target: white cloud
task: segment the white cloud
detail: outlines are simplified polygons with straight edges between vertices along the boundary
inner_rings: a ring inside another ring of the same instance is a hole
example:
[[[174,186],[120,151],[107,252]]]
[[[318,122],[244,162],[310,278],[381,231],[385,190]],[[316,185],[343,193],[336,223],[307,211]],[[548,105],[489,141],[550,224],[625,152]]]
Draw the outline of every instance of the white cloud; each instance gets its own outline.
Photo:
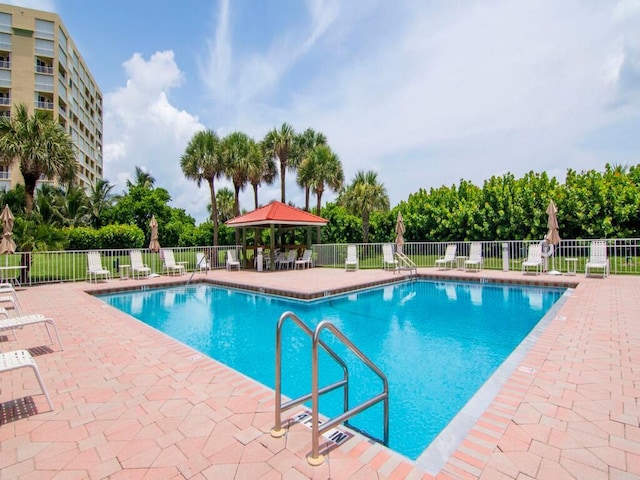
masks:
[[[273,125],[286,120],[300,130],[310,126],[325,133],[343,161],[347,180],[359,169],[376,169],[395,203],[407,197],[407,192],[456,182],[462,177],[480,183],[492,175],[507,171],[520,175],[528,171],[564,172],[568,168],[600,168],[612,158],[583,151],[583,144],[591,132],[611,124],[618,117],[608,107],[617,95],[612,87],[612,70],[622,65],[620,47],[633,31],[640,31],[640,25],[628,5],[625,10],[626,38],[618,30],[611,10],[577,1],[516,2],[496,0],[465,4],[463,8],[447,2],[430,7],[419,1],[398,17],[395,4],[371,10],[378,18],[374,26],[379,27],[380,17],[394,20],[385,30],[365,31],[369,22],[349,23],[349,16],[328,26],[343,32],[325,32],[325,36],[368,38],[367,50],[344,44],[351,52],[338,67],[323,71],[321,78],[302,81],[288,96],[293,105],[284,111],[261,98],[267,105],[238,112],[238,125]],[[628,79],[636,79],[637,63],[626,62]]]
[[[124,191],[127,179],[132,179],[136,166],[142,167],[156,179],[156,185],[167,189],[172,197],[173,205],[185,209],[201,222],[206,216],[206,206],[209,200],[206,189],[198,189],[194,183],[185,179],[179,165],[179,160],[188,142],[195,132],[205,127],[199,123],[197,117],[183,110],[179,110],[170,103],[168,95],[173,88],[180,87],[184,82],[184,76],[175,62],[173,51],[155,52],[147,61],[138,53],[122,64],[128,79],[125,86],[105,95],[105,144],[104,148],[105,178],[116,185],[116,192]]]
[[[32,9],[41,10],[51,12],[57,12],[56,4],[56,0],[4,0],[3,3],[11,5],[19,6]]]

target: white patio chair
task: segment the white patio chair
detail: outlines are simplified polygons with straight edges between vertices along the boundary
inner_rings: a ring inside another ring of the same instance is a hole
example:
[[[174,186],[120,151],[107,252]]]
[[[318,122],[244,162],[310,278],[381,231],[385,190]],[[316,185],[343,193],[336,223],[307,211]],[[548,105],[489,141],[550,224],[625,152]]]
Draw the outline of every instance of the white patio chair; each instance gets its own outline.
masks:
[[[469,257],[464,263],[465,272],[466,271],[473,269],[476,271],[480,271],[483,267],[482,248],[482,243],[478,242],[471,243]]]
[[[359,267],[359,262],[357,254],[357,250],[355,245],[348,245],[347,250],[347,256],[345,260],[345,271],[349,271],[350,267],[353,271],[357,271]]]
[[[435,262],[435,266],[446,270],[448,264],[452,269],[456,261],[457,244],[451,244],[447,246],[444,257],[436,260]]]
[[[211,269],[210,263],[204,252],[196,252],[196,268],[199,268],[201,272],[204,271],[206,272]]]
[[[227,253],[226,268],[229,272],[232,268],[237,267],[238,271],[240,271],[240,261],[237,259],[235,250],[227,250]]]
[[[309,268],[313,265],[311,265],[312,259],[312,250],[306,248],[301,258],[295,262],[295,266],[296,270],[300,265],[300,268]]]
[[[54,320],[41,314],[31,314],[27,315],[0,319],[0,331],[9,330],[13,330],[30,325],[40,324],[41,323],[45,325],[51,344],[53,344],[53,339],[49,327],[52,326],[55,332],[60,349],[63,350],[63,348],[59,334]]]
[[[142,255],[140,250],[130,250],[131,266],[131,271],[134,278],[148,277],[151,272],[151,270],[147,265],[143,263]]]
[[[90,283],[94,278],[97,284],[99,277],[103,277],[105,280],[111,278],[111,273],[109,269],[104,268],[102,263],[101,256],[100,252],[87,252],[88,266],[88,275]]]
[[[289,268],[293,267],[296,260],[297,251],[294,248],[288,251],[286,256],[279,257],[279,259],[276,259],[276,268],[281,269],[282,267]]]
[[[606,241],[597,240],[599,241],[592,241],[590,248],[590,259],[585,265],[585,276],[593,275],[593,269],[602,270],[602,277],[605,278],[609,273],[609,261],[607,255],[607,245]]]
[[[172,275],[176,274],[181,275],[185,273],[185,266],[175,261],[174,253],[172,249],[163,249],[161,250],[164,263],[164,269],[167,274]]]
[[[395,271],[398,267],[398,261],[394,258],[393,247],[391,244],[382,244],[383,260],[383,269],[387,270],[391,268]]]
[[[534,244],[530,244],[528,250],[528,255],[527,260],[522,262],[522,273],[524,274],[528,273],[530,267],[534,267],[536,275],[542,272],[543,268],[542,255],[542,246],[539,242]]]
[[[27,367],[32,369],[37,379],[41,389],[48,403],[51,410],[55,410],[45,385],[39,372],[37,365],[28,351],[24,350],[17,350],[4,353],[0,353],[0,373],[7,372],[18,369]]]

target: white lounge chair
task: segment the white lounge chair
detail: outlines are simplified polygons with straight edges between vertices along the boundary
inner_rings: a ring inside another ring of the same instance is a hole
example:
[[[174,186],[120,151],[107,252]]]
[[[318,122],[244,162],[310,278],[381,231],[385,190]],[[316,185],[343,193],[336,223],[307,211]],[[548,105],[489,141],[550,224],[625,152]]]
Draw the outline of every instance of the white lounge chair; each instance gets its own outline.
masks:
[[[37,365],[28,351],[24,350],[17,350],[4,353],[0,353],[0,373],[6,372],[22,368],[28,367],[32,369],[37,379],[41,389],[52,411],[55,410],[45,385],[39,372]]]
[[[204,271],[206,272],[211,269],[210,263],[204,252],[196,252],[196,268],[200,269],[201,272]]]
[[[295,262],[295,266],[296,270],[300,265],[300,268],[309,268],[313,265],[311,265],[312,261],[312,250],[306,248],[301,258]]]
[[[105,280],[111,278],[111,273],[109,269],[104,268],[102,263],[101,256],[99,252],[87,252],[88,266],[88,275],[90,283],[94,278],[97,284],[99,277],[103,277]]]
[[[237,259],[235,250],[227,250],[227,253],[226,268],[229,272],[233,267],[237,267],[238,271],[240,270],[240,261]]]
[[[19,301],[18,303],[17,296],[14,291],[13,295],[9,294],[10,293],[4,294],[0,293],[0,304],[11,303],[11,306],[16,315],[16,316],[20,316]],[[0,307],[5,313],[6,311],[6,307]],[[5,316],[9,316],[7,312]]]
[[[542,245],[539,243],[529,244],[528,252],[528,256],[526,260],[522,262],[522,273],[525,274],[528,272],[531,267],[535,268],[536,275],[542,272],[543,268],[542,255]]]
[[[593,275],[592,269],[602,270],[602,277],[605,278],[609,273],[609,261],[607,255],[607,245],[606,241],[597,240],[599,241],[592,241],[590,248],[590,259],[585,265],[585,276]]]
[[[16,291],[12,284],[8,282],[4,283],[0,283],[0,295],[5,294],[9,294],[13,296],[15,299],[17,303],[18,301]]]
[[[174,253],[172,249],[162,249],[161,252],[163,258],[164,264],[164,269],[167,274],[172,275],[176,274],[181,275],[185,273],[185,268],[184,264],[177,263],[175,260]]]
[[[59,334],[55,323],[53,319],[44,316],[40,314],[31,314],[22,316],[5,318],[0,319],[0,331],[9,330],[13,330],[18,328],[22,328],[29,325],[33,325],[41,323],[45,325],[51,344],[53,344],[53,339],[49,327],[52,326],[56,334],[57,340],[61,351],[63,348]]]
[[[447,246],[444,257],[436,260],[435,262],[435,266],[446,270],[448,264],[452,269],[456,261],[457,244],[451,244]]]
[[[131,266],[131,271],[134,278],[148,277],[151,272],[151,270],[147,265],[143,263],[141,251],[139,250],[130,250]]]
[[[481,270],[483,266],[482,249],[482,243],[478,242],[471,243],[469,257],[464,263],[465,272],[466,271],[473,269],[477,271]]]
[[[398,269],[398,261],[394,258],[393,249],[391,244],[382,244],[383,260],[383,269],[387,270],[392,268],[394,271]]]
[[[296,260],[297,252],[294,248],[288,251],[286,257],[284,254],[277,259],[276,260],[276,268],[280,269],[284,267],[288,269],[293,267]]]
[[[357,250],[355,245],[348,245],[347,250],[347,256],[345,262],[345,271],[348,271],[351,266],[353,271],[357,271],[359,267],[359,262],[357,254]]]

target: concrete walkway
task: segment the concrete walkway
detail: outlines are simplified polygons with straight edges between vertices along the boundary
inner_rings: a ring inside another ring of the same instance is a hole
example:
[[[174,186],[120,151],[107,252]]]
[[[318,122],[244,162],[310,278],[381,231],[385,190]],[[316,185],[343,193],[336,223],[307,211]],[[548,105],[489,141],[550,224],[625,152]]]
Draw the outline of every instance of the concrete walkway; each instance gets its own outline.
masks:
[[[56,320],[65,350],[51,344],[43,326],[29,326],[15,333],[0,332],[0,351],[28,348],[37,362],[56,409],[50,412],[32,372],[24,370],[0,374],[0,479],[70,478],[229,479],[406,479],[434,478],[417,464],[385,448],[357,436],[329,452],[322,467],[310,467],[306,460],[311,444],[309,429],[294,423],[284,438],[275,439],[268,435],[273,424],[273,391],[165,336],[85,293],[94,290],[149,287],[156,284],[184,282],[188,276],[150,279],[50,285],[25,288],[18,293],[24,312],[41,312]],[[578,286],[442,469],[436,474],[436,478],[529,479],[623,479],[640,478],[640,277],[613,276],[603,280],[579,277],[524,277],[520,274],[488,271],[472,274],[424,269],[419,274],[426,276],[484,279],[491,281],[564,283]],[[218,271],[193,278],[272,291],[291,291],[301,298],[399,279],[397,275],[379,270],[344,271],[318,268],[309,270],[267,273]]]

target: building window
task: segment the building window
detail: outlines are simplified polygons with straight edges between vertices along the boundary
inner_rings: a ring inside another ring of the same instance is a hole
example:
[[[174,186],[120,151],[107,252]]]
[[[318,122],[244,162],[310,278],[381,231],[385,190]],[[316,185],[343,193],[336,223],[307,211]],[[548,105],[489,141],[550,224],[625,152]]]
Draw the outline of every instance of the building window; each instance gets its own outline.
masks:
[[[40,38],[52,40],[54,39],[54,22],[40,19],[35,19],[35,37]]]
[[[54,92],[54,86],[53,77],[50,75],[35,74],[35,86],[37,90],[48,92]]]
[[[12,19],[12,18],[11,14],[5,13],[0,13],[0,32],[11,33]]]
[[[35,54],[53,58],[54,54],[54,43],[52,40],[48,40],[37,38],[35,40]]]
[[[11,34],[5,33],[0,33],[0,49],[5,50],[11,50],[12,48],[12,39]]]
[[[59,30],[58,40],[60,47],[66,50],[67,46],[67,38],[65,34],[61,28]]]
[[[0,55],[0,68],[3,68],[7,69],[11,67],[11,60],[9,52],[8,54]]]
[[[0,180],[10,180],[11,171],[10,166],[6,165],[0,165]]]

